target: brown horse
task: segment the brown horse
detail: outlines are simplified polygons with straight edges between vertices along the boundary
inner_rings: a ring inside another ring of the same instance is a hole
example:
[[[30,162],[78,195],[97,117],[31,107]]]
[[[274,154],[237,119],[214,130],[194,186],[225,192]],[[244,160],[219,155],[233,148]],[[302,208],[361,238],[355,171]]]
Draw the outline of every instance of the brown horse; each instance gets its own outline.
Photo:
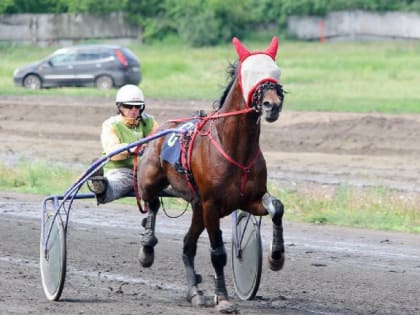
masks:
[[[139,257],[141,264],[145,267],[151,266],[154,259],[154,247],[158,241],[154,234],[156,215],[160,206],[158,197],[160,192],[170,185],[173,192],[191,203],[193,209],[191,225],[184,238],[183,257],[188,285],[187,298],[193,305],[203,305],[205,300],[202,292],[197,287],[201,280],[194,269],[194,261],[199,236],[206,228],[210,241],[210,258],[215,271],[215,301],[217,309],[222,312],[230,312],[234,307],[229,301],[224,278],[224,267],[227,261],[227,257],[220,228],[220,219],[238,208],[257,216],[271,215],[273,225],[273,239],[268,258],[271,270],[280,270],[284,262],[283,230],[282,226],[283,204],[267,192],[267,173],[266,164],[259,143],[262,118],[269,122],[277,121],[283,102],[283,89],[279,83],[280,71],[274,60],[277,53],[278,40],[275,36],[266,51],[250,52],[236,38],[232,40],[240,60],[231,73],[231,80],[220,99],[219,108],[208,116],[202,115],[194,118],[197,122],[178,140],[184,145],[182,150],[183,164],[178,168],[162,159],[162,149],[167,139],[161,138],[150,143],[145,150],[137,172],[139,193],[149,211],[148,215],[144,222],[145,232],[142,239]],[[167,122],[161,127],[164,129],[176,127],[177,122]]]

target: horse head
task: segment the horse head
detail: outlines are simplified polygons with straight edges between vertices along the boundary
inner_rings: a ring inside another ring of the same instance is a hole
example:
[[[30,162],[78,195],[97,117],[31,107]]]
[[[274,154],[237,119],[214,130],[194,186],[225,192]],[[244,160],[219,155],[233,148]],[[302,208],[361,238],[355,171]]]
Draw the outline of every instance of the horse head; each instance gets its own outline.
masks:
[[[273,37],[270,46],[264,51],[250,52],[237,38],[233,38],[233,43],[239,58],[238,70],[239,82],[246,107],[252,108],[261,115],[267,122],[273,122],[277,120],[281,111],[284,98],[283,88],[280,84],[280,70],[275,62],[278,46],[278,37]]]

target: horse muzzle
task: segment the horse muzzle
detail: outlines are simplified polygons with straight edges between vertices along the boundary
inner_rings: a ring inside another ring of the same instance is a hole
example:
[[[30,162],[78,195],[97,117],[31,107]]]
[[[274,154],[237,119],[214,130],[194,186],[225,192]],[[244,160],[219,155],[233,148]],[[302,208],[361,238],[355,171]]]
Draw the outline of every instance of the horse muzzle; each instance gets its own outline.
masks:
[[[263,118],[268,122],[272,122],[276,121],[279,117],[280,112],[281,110],[282,104],[277,104],[270,102],[264,102],[262,105],[262,110]]]

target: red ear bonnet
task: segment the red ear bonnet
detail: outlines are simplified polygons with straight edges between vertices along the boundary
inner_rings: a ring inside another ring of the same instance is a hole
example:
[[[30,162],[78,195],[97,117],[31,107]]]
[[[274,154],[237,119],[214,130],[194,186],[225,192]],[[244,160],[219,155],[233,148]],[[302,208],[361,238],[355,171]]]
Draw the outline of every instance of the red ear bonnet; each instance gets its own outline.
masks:
[[[266,50],[266,54],[267,54],[274,60],[275,60],[278,48],[278,39],[277,37],[273,37],[269,47]]]
[[[252,54],[242,45],[238,38],[234,37],[232,40],[232,42],[238,55],[240,62],[241,62],[249,56]]]
[[[239,39],[235,37],[232,40],[232,42],[238,55],[240,63],[241,62],[242,62],[248,57],[253,54],[239,41]],[[271,42],[269,46],[264,53],[268,55],[275,61],[276,57],[279,42],[277,37],[273,37]]]
[[[280,79],[280,68],[276,65],[275,60],[279,43],[277,37],[273,37],[269,46],[265,51],[255,51],[251,52],[240,42],[238,38],[235,37],[231,40],[239,58],[238,73],[239,84],[242,90],[242,94],[248,108],[250,105],[252,96],[256,89],[261,83],[269,81],[271,82],[278,83]]]

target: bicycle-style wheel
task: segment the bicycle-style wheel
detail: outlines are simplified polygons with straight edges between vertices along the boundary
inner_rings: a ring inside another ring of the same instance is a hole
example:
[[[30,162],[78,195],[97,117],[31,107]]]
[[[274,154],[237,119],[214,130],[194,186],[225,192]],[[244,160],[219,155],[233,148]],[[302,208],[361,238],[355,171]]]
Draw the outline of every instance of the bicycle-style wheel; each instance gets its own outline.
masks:
[[[243,300],[250,300],[254,298],[258,290],[261,278],[262,264],[262,247],[258,220],[252,215],[240,211],[237,216],[236,225],[233,232],[237,235],[236,242],[234,237],[232,237],[232,261],[233,277],[235,290],[239,298]]]
[[[43,240],[41,235],[40,254],[40,267],[42,283],[45,295],[51,301],[57,301],[60,297],[64,286],[66,271],[66,235],[60,215],[56,215],[55,221],[53,213],[46,213],[43,221],[45,237],[47,237],[52,224],[51,232],[47,244],[46,251],[42,244]]]

